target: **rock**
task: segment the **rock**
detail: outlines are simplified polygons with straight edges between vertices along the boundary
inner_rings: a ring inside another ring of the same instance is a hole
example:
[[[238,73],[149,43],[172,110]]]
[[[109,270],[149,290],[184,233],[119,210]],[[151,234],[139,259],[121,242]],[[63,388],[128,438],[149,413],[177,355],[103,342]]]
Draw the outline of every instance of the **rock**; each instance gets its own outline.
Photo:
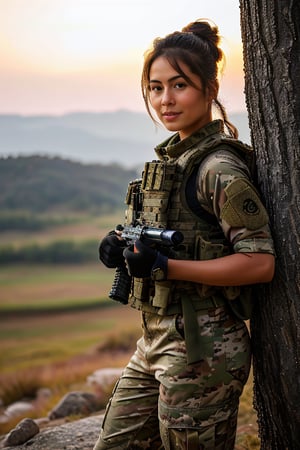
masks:
[[[42,418],[38,418],[34,419],[36,423],[40,428],[45,426],[48,425],[49,425],[50,421],[51,420],[47,417],[40,417]]]
[[[2,450],[84,450],[92,450],[98,438],[103,418],[103,415],[97,415],[74,421],[75,422],[66,423],[62,425],[44,429],[38,434],[31,439],[26,444],[7,447],[2,447]]]
[[[87,383],[90,387],[91,386],[97,390],[98,392],[101,391],[105,392],[108,389],[119,379],[124,369],[125,368],[103,368],[105,369],[101,369],[97,370],[91,375],[87,377]]]
[[[3,444],[7,447],[17,446],[26,442],[37,434],[39,433],[39,428],[37,424],[33,420],[29,418],[25,418],[12,430],[8,434],[4,440]]]
[[[88,415],[93,412],[99,410],[99,402],[97,397],[95,394],[84,392],[72,392],[65,395],[60,401],[51,411],[48,415],[49,419],[52,420],[73,415]]]
[[[28,400],[20,400],[9,405],[3,412],[0,416],[0,423],[8,423],[11,419],[20,417],[20,418],[30,414],[30,413],[39,411],[52,394],[51,390],[47,388],[39,388],[36,394],[36,398],[30,401]]]
[[[30,412],[34,411],[34,407],[31,402],[25,401],[17,401],[8,406],[0,417],[0,423],[4,423],[15,417],[29,415]]]

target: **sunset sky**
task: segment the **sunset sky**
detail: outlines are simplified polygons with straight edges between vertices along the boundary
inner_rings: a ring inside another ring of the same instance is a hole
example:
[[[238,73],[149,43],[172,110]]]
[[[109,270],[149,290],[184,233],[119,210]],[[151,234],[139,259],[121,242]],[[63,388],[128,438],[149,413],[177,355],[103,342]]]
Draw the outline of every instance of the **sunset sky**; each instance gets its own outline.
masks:
[[[227,63],[221,85],[220,97],[229,113],[245,110],[243,89],[244,89],[241,39],[240,34],[239,0],[64,0],[0,0],[0,114],[62,114],[75,111],[111,111],[121,109],[128,109],[134,111],[145,111],[140,92],[140,75],[144,52],[149,46],[154,38],[180,29],[188,23],[202,17],[211,19],[217,24],[224,39],[223,44],[227,59]]]

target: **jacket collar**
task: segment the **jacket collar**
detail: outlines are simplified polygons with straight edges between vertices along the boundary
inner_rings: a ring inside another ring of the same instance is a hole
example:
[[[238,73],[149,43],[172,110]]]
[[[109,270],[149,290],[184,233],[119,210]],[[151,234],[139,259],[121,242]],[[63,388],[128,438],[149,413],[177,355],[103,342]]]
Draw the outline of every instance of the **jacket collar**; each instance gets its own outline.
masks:
[[[155,151],[160,160],[161,159],[177,158],[179,157],[190,148],[203,139],[217,133],[224,133],[224,126],[223,121],[218,119],[211,122],[195,132],[191,135],[185,139],[181,141],[179,137],[179,133],[175,134],[164,141],[155,148]]]

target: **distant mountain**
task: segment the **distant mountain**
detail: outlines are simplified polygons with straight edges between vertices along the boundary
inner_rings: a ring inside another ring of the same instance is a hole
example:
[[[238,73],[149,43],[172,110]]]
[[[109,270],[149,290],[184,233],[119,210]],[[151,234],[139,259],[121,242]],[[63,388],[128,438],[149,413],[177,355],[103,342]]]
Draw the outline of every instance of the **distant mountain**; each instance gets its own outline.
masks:
[[[53,157],[59,157],[87,164],[102,163],[102,164],[117,163],[126,168],[140,167],[145,160],[151,160],[155,158],[153,148],[171,134],[159,126],[155,126],[147,114],[121,110],[116,112],[106,113],[75,113],[58,116],[36,116],[0,115],[0,157],[37,155]],[[231,115],[230,119],[238,128],[240,132],[240,139],[250,143],[247,113],[244,113]]]

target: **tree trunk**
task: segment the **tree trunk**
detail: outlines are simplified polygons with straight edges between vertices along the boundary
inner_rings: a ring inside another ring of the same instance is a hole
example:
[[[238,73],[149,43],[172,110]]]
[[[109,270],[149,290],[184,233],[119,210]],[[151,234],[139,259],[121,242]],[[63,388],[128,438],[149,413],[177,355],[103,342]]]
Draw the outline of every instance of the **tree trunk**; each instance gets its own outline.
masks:
[[[245,90],[252,142],[257,158],[259,186],[269,212],[272,231],[277,253],[275,278],[271,284],[256,289],[257,301],[251,325],[251,331],[253,339],[254,398],[257,411],[262,448],[270,450],[300,449],[300,235],[300,33],[300,0],[240,0],[242,37],[244,50]]]

